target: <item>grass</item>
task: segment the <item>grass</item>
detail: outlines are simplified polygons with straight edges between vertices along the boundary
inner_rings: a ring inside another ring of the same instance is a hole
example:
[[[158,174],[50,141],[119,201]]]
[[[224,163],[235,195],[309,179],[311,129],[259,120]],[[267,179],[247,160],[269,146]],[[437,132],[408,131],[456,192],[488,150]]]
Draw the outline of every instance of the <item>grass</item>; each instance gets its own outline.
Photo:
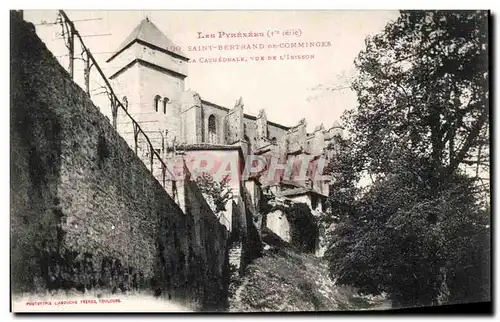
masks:
[[[305,311],[337,311],[383,309],[390,309],[390,302],[382,297],[368,297],[360,295],[354,289],[335,285],[328,275],[326,263],[321,259],[309,254],[302,254],[289,249],[271,248],[264,256],[256,260],[247,267],[247,271],[235,296],[230,299],[230,311],[238,312]]]

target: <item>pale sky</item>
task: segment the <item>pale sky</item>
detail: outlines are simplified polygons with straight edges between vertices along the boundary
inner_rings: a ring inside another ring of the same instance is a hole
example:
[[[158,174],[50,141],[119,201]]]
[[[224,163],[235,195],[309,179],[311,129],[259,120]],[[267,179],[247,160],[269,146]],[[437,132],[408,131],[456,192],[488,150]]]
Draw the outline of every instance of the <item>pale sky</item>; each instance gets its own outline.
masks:
[[[232,109],[239,96],[243,97],[245,113],[257,116],[259,109],[265,108],[268,120],[290,126],[297,124],[300,119],[306,117],[309,132],[322,122],[327,129],[337,120],[343,111],[356,106],[356,95],[347,89],[338,92],[312,91],[319,85],[328,86],[346,83],[338,75],[352,76],[355,72],[353,60],[364,47],[365,36],[379,33],[389,21],[396,19],[399,13],[394,11],[203,11],[80,11],[71,10],[66,12],[71,20],[90,19],[99,19],[74,22],[81,35],[91,35],[83,39],[109,78],[113,71],[105,62],[125,38],[146,16],[191,59],[223,57],[314,54],[315,60],[285,60],[238,63],[190,63],[185,88],[197,91],[203,99]],[[60,31],[60,25],[39,25],[42,21],[55,22],[57,11],[31,11],[25,10],[25,19],[35,24],[39,35],[66,68],[66,51],[62,39],[55,33]],[[200,52],[188,51],[188,46],[211,45],[223,45],[227,44],[264,44],[266,49],[249,51],[212,51]],[[265,32],[266,38],[198,39],[198,32],[218,34],[219,31],[228,32]],[[278,44],[286,42],[329,42],[332,46],[317,48],[300,48],[267,49],[268,44]],[[283,36],[284,30],[300,30],[301,36]],[[75,74],[81,77],[82,71],[78,61],[75,66]],[[281,33],[268,39],[266,31],[276,31]],[[96,88],[95,82],[90,88]]]

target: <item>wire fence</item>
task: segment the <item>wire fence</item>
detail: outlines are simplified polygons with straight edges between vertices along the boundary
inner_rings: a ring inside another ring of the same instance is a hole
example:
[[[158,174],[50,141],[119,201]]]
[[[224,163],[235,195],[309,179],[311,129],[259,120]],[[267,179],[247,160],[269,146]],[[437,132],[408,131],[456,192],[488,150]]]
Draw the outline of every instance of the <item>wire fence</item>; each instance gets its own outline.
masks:
[[[130,121],[133,127],[133,132],[134,152],[138,155],[139,142],[146,142],[148,160],[146,161],[141,157],[143,161],[149,163],[149,169],[153,175],[160,183],[172,196],[178,202],[179,195],[177,194],[176,178],[153,145],[151,140],[139,124],[130,114],[127,110],[127,102],[121,102],[106,76],[87,46],[84,43],[83,38],[75,27],[75,25],[63,10],[59,10],[59,16],[57,22],[61,25],[62,29],[61,36],[64,40],[68,53],[68,72],[74,81],[75,73],[74,63],[75,59],[81,59],[84,64],[83,72],[84,80],[84,89],[89,97],[91,96],[90,83],[90,76],[95,70],[98,76],[105,84],[102,89],[104,93],[106,93],[110,103],[112,120],[111,118],[110,122],[117,131],[117,121],[118,111],[124,114]],[[82,49],[80,57],[75,57],[75,41],[78,41]],[[155,173],[154,168],[155,161],[160,164],[161,173],[158,178]],[[175,145],[174,147],[174,156],[175,154]]]

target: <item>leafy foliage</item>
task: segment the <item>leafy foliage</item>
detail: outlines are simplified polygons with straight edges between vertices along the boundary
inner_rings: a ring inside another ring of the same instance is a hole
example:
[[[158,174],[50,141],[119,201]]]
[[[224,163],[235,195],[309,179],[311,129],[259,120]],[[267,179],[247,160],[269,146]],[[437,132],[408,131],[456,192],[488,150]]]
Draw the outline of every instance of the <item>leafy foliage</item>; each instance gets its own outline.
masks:
[[[358,287],[361,291],[374,294],[388,293],[396,305],[411,306],[422,304],[436,304],[444,286],[452,291],[441,301],[479,300],[485,298],[488,273],[489,248],[481,246],[489,239],[488,213],[477,206],[473,193],[473,180],[463,176],[457,176],[441,186],[439,192],[435,196],[428,195],[426,190],[413,183],[418,182],[415,176],[406,172],[377,181],[353,206],[355,210],[337,226],[327,253],[332,275],[341,284],[349,284]],[[464,269],[470,265],[469,270]]]
[[[366,49],[360,53],[355,62],[359,75],[352,85],[358,96],[359,107],[350,124],[368,159],[367,165],[372,173],[383,173],[391,170],[392,163],[386,161],[398,158],[400,151],[411,151],[416,158],[425,159],[435,166],[446,167],[448,171],[442,171],[440,176],[445,176],[457,169],[459,165],[470,160],[472,152],[487,143],[484,138],[488,130],[488,67],[487,12],[403,11],[396,22],[388,24],[384,32],[366,40]],[[484,162],[487,155],[483,155]]]
[[[331,176],[331,183],[329,188],[330,196],[327,202],[327,207],[332,214],[322,219],[327,226],[342,219],[342,215],[352,212],[352,206],[360,190],[357,184],[361,177],[362,161],[358,158],[359,154],[355,150],[356,146],[352,140],[337,136],[328,148],[334,152],[329,163],[325,168],[325,172]]]
[[[330,245],[326,255],[329,261],[331,275],[338,283],[351,285],[371,294],[387,293],[397,307],[489,299],[489,211],[488,188],[478,184],[482,175],[489,170],[488,137],[489,133],[487,11],[402,11],[398,19],[388,24],[383,32],[366,40],[366,47],[355,61],[359,73],[352,85],[358,96],[358,108],[344,114],[343,120],[350,137],[336,146],[339,150],[329,167],[335,177],[329,202],[340,220],[333,234],[328,237]],[[371,178],[371,186],[360,188],[360,180]]]
[[[215,207],[214,211],[217,215],[226,210],[226,204],[231,198],[232,190],[229,186],[229,178],[227,177],[219,182],[214,180],[213,176],[205,172],[195,178],[197,179],[195,181],[198,186],[203,194],[209,199],[209,202],[213,202],[214,207]]]

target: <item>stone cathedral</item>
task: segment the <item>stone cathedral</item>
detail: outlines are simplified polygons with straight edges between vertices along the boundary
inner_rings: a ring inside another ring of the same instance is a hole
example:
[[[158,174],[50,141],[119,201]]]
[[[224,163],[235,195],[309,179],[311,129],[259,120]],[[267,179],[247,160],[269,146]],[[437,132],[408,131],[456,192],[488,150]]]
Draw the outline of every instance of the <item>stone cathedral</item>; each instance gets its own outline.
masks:
[[[325,150],[343,130],[337,125],[327,128],[322,125],[316,127],[313,133],[307,133],[305,119],[300,120],[297,125],[290,127],[268,120],[264,108],[256,115],[245,114],[244,99],[236,97],[234,106],[226,107],[205,100],[196,92],[185,88],[185,80],[188,75],[188,65],[189,59],[175,44],[146,17],[129,35],[107,61],[113,72],[109,77],[115,90],[130,114],[145,131],[151,140],[156,150],[163,158],[168,159],[173,147],[184,153],[203,153],[208,151],[227,157],[233,156],[243,162],[247,154],[274,156],[285,162],[289,156],[308,155],[314,157],[331,157],[332,149]],[[276,199],[302,202],[306,202],[313,210],[323,211],[323,202],[328,194],[328,184],[324,182],[317,184],[313,182],[297,182],[290,180],[269,184],[260,179],[259,186]],[[133,142],[134,130],[132,124],[118,114],[117,121],[117,129],[128,142]],[[247,183],[234,180],[233,185],[236,196]],[[231,230],[231,218],[225,224]],[[272,225],[272,220],[267,218],[268,225]]]

